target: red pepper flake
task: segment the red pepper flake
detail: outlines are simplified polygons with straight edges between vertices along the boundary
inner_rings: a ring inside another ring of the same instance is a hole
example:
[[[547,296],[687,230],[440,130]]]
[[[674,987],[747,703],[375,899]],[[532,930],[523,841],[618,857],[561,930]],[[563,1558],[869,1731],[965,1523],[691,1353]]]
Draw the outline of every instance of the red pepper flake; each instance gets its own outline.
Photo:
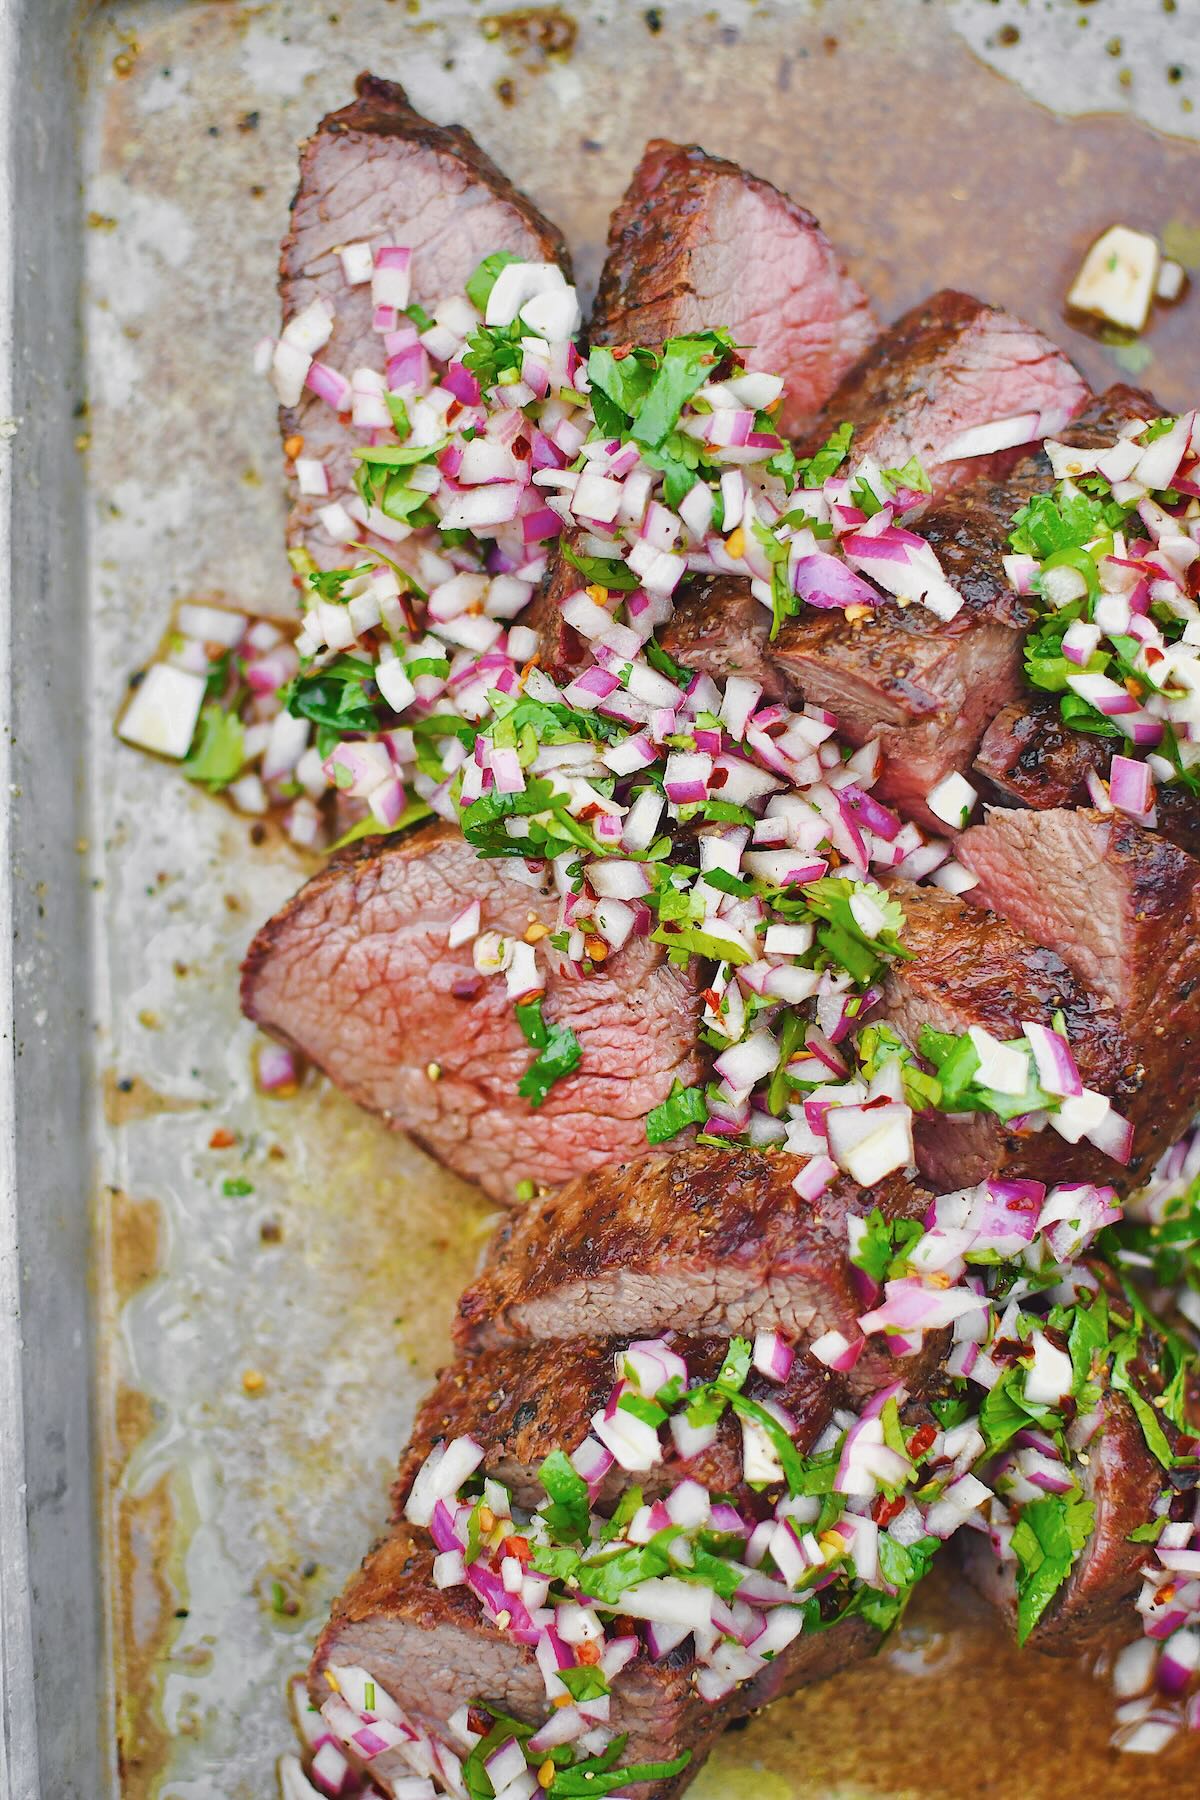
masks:
[[[910,1457],[915,1459],[925,1454],[933,1444],[937,1435],[936,1428],[929,1424],[924,1424],[916,1429],[908,1440],[908,1452]]]
[[[904,1511],[905,1503],[900,1497],[889,1498],[881,1494],[873,1502],[870,1509],[870,1517],[881,1528],[885,1528]]]
[[[523,1563],[527,1563],[532,1555],[528,1539],[518,1535],[509,1535],[503,1540],[502,1551],[504,1555],[513,1557]]]
[[[216,1150],[233,1147],[237,1141],[236,1134],[224,1127],[218,1127],[213,1132],[209,1141],[209,1148]]]

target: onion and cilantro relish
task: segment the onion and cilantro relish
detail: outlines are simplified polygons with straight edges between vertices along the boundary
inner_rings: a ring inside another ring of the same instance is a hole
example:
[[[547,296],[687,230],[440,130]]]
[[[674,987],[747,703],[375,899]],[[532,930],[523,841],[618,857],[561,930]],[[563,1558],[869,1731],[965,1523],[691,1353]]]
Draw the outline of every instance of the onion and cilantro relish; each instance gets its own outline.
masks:
[[[1093,1095],[1090,1109],[1025,1081],[1019,1095],[981,1077],[969,1088],[908,1057],[898,1086],[885,1058],[861,1081],[854,1043],[889,965],[905,956],[903,911],[879,883],[889,874],[971,885],[949,851],[874,799],[879,746],[850,750],[823,709],[765,703],[760,685],[737,674],[720,683],[679,665],[657,642],[685,576],[736,572],[771,615],[773,632],[809,605],[866,617],[884,590],[949,620],[961,604],[928,544],[902,524],[931,489],[917,460],[886,469],[863,457],[847,476],[854,427],[843,423],[811,457],[799,459],[774,427],[783,380],[747,367],[731,334],[719,328],[672,337],[659,349],[598,347],[580,357],[578,300],[559,272],[498,250],[431,313],[382,308],[378,365],[339,373],[311,360],[332,332],[331,304],[321,300],[285,328],[282,382],[295,384],[297,351],[311,387],[361,430],[350,489],[334,493],[329,469],[291,445],[298,482],[342,567],[319,567],[307,549],[292,550],[303,624],[273,687],[232,679],[205,700],[186,772],[211,787],[288,805],[286,826],[299,844],[316,847],[328,815],[338,845],[438,817],[457,823],[482,857],[507,859],[518,879],[552,879],[560,910],[552,926],[508,942],[477,919],[475,965],[524,1009],[545,998],[551,976],[592,976],[629,943],[646,937],[680,967],[700,966],[703,1040],[715,1052],[710,1080],[666,1100],[647,1117],[647,1141],[666,1144],[690,1127],[706,1142],[785,1143],[869,1182],[913,1164],[911,1112],[946,1095],[1077,1136],[1095,1131],[1119,1154],[1122,1123]],[[522,619],[554,555],[579,577],[562,602],[563,622],[583,647],[581,666],[560,684],[539,666],[540,637]],[[533,1055],[518,1092],[539,1108],[564,1078],[587,1075],[586,1048],[555,1019],[552,993],[544,1013],[519,1015]],[[1090,531],[1104,504],[1082,495],[1064,525],[1030,514],[1027,540],[1062,555],[1061,533]],[[862,1146],[849,1110],[887,1099],[892,1108]],[[844,1112],[831,1138],[823,1121]]]
[[[1130,422],[1111,446],[1085,451],[1047,440],[1045,449],[1057,479],[1052,493],[1035,495],[1014,515],[1006,566],[1013,589],[1040,602],[1041,615],[1025,641],[1026,672],[1033,686],[1058,695],[1061,716],[1072,729],[1113,739],[1123,746],[1108,787],[1094,776],[1089,783],[1095,804],[1151,818],[1155,781],[1177,782],[1200,793],[1200,617],[1195,579],[1200,549],[1200,433],[1195,411],[1174,418]]]

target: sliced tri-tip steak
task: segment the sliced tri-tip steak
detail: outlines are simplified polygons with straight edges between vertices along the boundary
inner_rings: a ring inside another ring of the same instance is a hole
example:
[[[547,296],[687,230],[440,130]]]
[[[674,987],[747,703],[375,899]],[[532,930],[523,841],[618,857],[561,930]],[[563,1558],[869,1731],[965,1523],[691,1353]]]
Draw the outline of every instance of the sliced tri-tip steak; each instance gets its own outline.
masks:
[[[433,1549],[423,1535],[399,1529],[372,1552],[347,1586],[317,1644],[309,1672],[310,1692],[318,1705],[330,1692],[323,1675],[326,1667],[360,1666],[394,1699],[415,1726],[455,1745],[448,1721],[465,1704],[486,1703],[519,1720],[541,1724],[551,1710],[535,1652],[488,1623],[473,1593],[464,1585],[438,1591],[432,1580]],[[786,1693],[828,1678],[873,1653],[880,1641],[876,1630],[857,1616],[829,1629],[802,1633],[755,1678],[714,1706],[704,1701],[694,1689],[697,1668],[689,1639],[657,1663],[642,1654],[614,1679],[609,1726],[628,1735],[621,1765],[670,1761],[689,1750],[692,1760],[677,1778],[622,1789],[636,1800],[674,1800],[695,1777],[718,1735],[728,1724]]]
[[[700,1147],[626,1166],[597,1171],[533,1206],[498,1231],[483,1271],[460,1298],[454,1335],[465,1349],[532,1340],[614,1336],[650,1337],[671,1329],[694,1335],[729,1335],[776,1327],[802,1349],[829,1329],[853,1339],[863,1302],[848,1251],[847,1218],[879,1207],[887,1217],[923,1218],[929,1196],[896,1175],[864,1190],[840,1174],[816,1201],[803,1200],[792,1184],[807,1160],[781,1152]],[[895,1372],[887,1350],[871,1344],[846,1380],[861,1392]]]
[[[1084,982],[1113,1006],[1137,1050],[1145,1087],[1152,1093],[1162,1122],[1164,1148],[1180,1133],[1200,1094],[1200,862],[1160,835],[1118,814],[1106,815],[1090,809],[1035,812],[994,808],[960,840],[963,859],[979,878],[978,897],[1028,935],[1058,952]]]
[[[843,375],[867,349],[879,330],[866,296],[845,269],[813,216],[769,183],[701,149],[651,141],[612,220],[606,258],[588,332],[594,343],[656,347],[672,336],[724,325],[749,353],[748,366],[782,376],[786,384],[778,422],[785,434],[801,429],[816,414]],[[569,678],[583,662],[582,642],[560,617],[560,603],[578,588],[582,579],[560,556],[552,554],[549,571],[527,621],[539,633],[541,666],[557,680]],[[746,590],[748,621],[762,611]],[[692,589],[702,608],[706,583]],[[722,604],[731,598],[728,586],[717,597]]]
[[[586,1170],[645,1152],[644,1114],[668,1097],[675,1079],[692,1084],[702,1073],[697,1050],[698,1004],[693,984],[649,939],[635,938],[584,982],[548,973],[544,1017],[575,1030],[583,1051],[578,1071],[555,1084],[537,1111],[516,1090],[534,1055],[520,1030],[504,980],[475,972],[471,942],[449,949],[449,927],[473,900],[481,904],[482,929],[520,938],[531,922],[552,926],[559,902],[543,886],[525,886],[501,860],[484,860],[456,830],[439,822],[393,840],[375,840],[335,858],[256,934],[242,969],[242,1004],[247,1016],[309,1058],[353,1099],[373,1110],[497,1200],[513,1203],[518,1182],[558,1183]]]
[[[768,182],[698,147],[653,140],[648,145],[609,227],[608,249],[589,331],[594,343],[657,346],[674,335],[724,326],[748,352],[747,366],[783,376],[786,384],[778,422],[785,435],[795,434],[814,417],[841,379],[875,339],[879,330],[866,295],[848,272],[812,214]]]
[[[401,1519],[411,1483],[436,1443],[469,1433],[482,1445],[487,1473],[509,1488],[517,1504],[533,1508],[544,1497],[537,1476],[542,1461],[556,1449],[572,1452],[587,1432],[587,1422],[606,1405],[615,1383],[615,1358],[629,1346],[629,1337],[607,1339],[543,1340],[463,1356],[446,1368],[419,1411],[393,1489],[394,1515]],[[824,1429],[845,1392],[841,1379],[813,1360],[797,1356],[786,1381],[777,1383],[752,1368],[743,1391],[750,1399],[782,1405],[795,1423],[791,1436],[805,1454]],[[665,1494],[684,1478],[696,1480],[713,1493],[736,1495],[740,1504],[754,1499],[744,1486],[742,1433],[733,1413],[725,1413],[716,1442],[685,1462],[667,1439],[663,1463],[635,1478],[649,1501]],[[671,1348],[686,1359],[691,1380],[711,1380],[718,1373],[728,1348],[729,1338],[672,1338]],[[605,1511],[631,1479],[615,1466],[594,1496],[594,1505]],[[903,1373],[911,1392],[916,1384],[908,1362]]]
[[[1135,1121],[1134,1156],[1126,1169],[1084,1141],[1069,1147],[1055,1130],[1019,1131],[986,1113],[959,1119],[936,1113],[919,1116],[913,1129],[917,1160],[924,1178],[939,1192],[969,1186],[991,1176],[1028,1177],[1053,1185],[1069,1170],[1070,1179],[1107,1182],[1127,1192],[1173,1138],[1164,1136],[1157,1120],[1165,1096],[1142,1080],[1139,1059],[1110,1000],[1085,988],[1060,955],[1035,943],[1004,920],[939,889],[896,882],[893,892],[905,910],[904,946],[914,953],[911,960],[896,960],[889,971],[879,1012],[918,1051],[922,1026],[957,1035],[979,1026],[1003,1041],[1021,1037],[1025,1020],[1050,1026],[1056,1009],[1062,1011],[1083,1084],[1107,1094],[1118,1111]]]
[[[411,249],[411,299],[431,311],[443,299],[459,293],[482,257],[505,248],[528,260],[556,262],[569,270],[568,252],[560,234],[508,180],[464,128],[437,126],[413,110],[402,87],[363,73],[351,104],[325,117],[301,150],[300,179],[280,260],[280,288],[284,324],[320,297],[335,309],[334,334],[318,356],[349,379],[358,366],[381,367],[381,338],[373,329],[372,284],[347,285],[338,251],[351,243],[392,244]],[[348,418],[306,389],[298,405],[281,411],[283,437],[303,436],[305,456],[325,462],[334,494],[350,489],[352,433]],[[290,461],[289,545],[306,548],[321,568],[342,566],[347,551],[328,537],[316,514],[326,501],[299,495]]]
[[[813,446],[844,421],[856,427],[848,466],[851,471],[869,455],[881,469],[901,467],[915,455],[932,484],[934,500],[979,474],[1002,474],[1015,460],[1020,448],[1060,433],[1088,402],[1089,389],[1064,353],[1045,336],[1004,311],[961,292],[945,288],[912,309],[884,333],[828,399],[820,426],[810,435]],[[988,453],[983,428],[1010,423],[1009,447]]]
[[[1087,1460],[1079,1466],[1086,1496],[1095,1506],[1094,1527],[1077,1562],[1029,1637],[1029,1646],[1054,1656],[1073,1656],[1085,1650],[1090,1654],[1135,1636],[1141,1623],[1132,1603],[1139,1585],[1141,1568],[1153,1555],[1146,1543],[1130,1542],[1130,1533],[1151,1522],[1153,1503],[1164,1488],[1165,1473],[1148,1448],[1134,1411],[1125,1399],[1109,1389],[1100,1403],[1100,1430],[1087,1446]],[[1016,1563],[999,1561],[987,1537],[973,1531],[959,1534],[964,1568],[970,1582],[1016,1626]]]
[[[1112,739],[1072,730],[1062,719],[1057,703],[1049,696],[1025,696],[1000,711],[984,735],[974,762],[975,773],[983,779],[985,792],[1008,807],[1039,809],[1088,807],[1095,800],[1088,783],[1089,773],[1106,780],[1115,746]],[[1158,783],[1155,796],[1156,831],[1192,856],[1200,856],[1200,799],[1179,782]]]

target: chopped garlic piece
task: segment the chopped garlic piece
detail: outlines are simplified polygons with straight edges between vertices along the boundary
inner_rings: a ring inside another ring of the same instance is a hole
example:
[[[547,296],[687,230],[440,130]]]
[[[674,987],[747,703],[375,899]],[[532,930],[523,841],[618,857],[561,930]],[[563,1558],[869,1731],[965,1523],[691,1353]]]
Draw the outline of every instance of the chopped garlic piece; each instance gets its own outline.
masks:
[[[1164,302],[1172,303],[1180,297],[1187,278],[1185,269],[1178,262],[1165,258],[1161,264],[1155,289],[1155,297]]]
[[[965,827],[978,797],[976,789],[962,776],[956,772],[943,779],[927,794],[927,805],[932,813],[947,824],[957,828]]]
[[[171,758],[182,759],[188,754],[205,694],[206,680],[204,676],[188,672],[166,663],[156,663],[149,668],[133,696],[118,727],[118,735],[126,742]]]
[[[1120,225],[1109,228],[1090,248],[1068,296],[1068,305],[1131,331],[1139,331],[1145,326],[1159,274],[1160,253],[1157,241],[1149,235]]]

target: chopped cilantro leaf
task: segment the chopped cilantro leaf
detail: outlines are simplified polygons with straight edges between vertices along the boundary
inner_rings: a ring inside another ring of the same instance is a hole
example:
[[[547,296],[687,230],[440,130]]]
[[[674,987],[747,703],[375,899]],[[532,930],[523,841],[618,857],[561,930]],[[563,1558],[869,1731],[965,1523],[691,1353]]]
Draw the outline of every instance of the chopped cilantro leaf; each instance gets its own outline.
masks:
[[[244,730],[241,719],[234,712],[224,711],[215,701],[207,701],[202,708],[197,729],[189,754],[180,766],[186,778],[215,792],[227,786],[237,777],[243,766],[245,758]]]
[[[810,488],[819,487],[827,479],[834,475],[848,456],[854,433],[854,425],[849,422],[842,422],[815,454],[801,463],[799,467],[800,480],[803,486]]]
[[[1009,540],[1014,553],[1031,555],[1041,561],[1064,549],[1081,549],[1125,516],[1127,509],[1098,501],[1078,492],[1064,493],[1060,484],[1057,493],[1036,495],[1013,515]]]
[[[590,1506],[587,1484],[578,1474],[563,1451],[555,1450],[542,1462],[537,1476],[550,1501],[539,1509],[552,1536],[560,1542],[586,1542],[589,1534]]]
[[[1094,1526],[1094,1506],[1077,1492],[1066,1495],[1048,1495],[1024,1506],[1013,1533],[1012,1548],[1018,1562],[1018,1642],[1023,1646],[1072,1568]]]
[[[370,732],[378,729],[379,719],[373,699],[367,690],[367,683],[374,689],[374,666],[362,659],[341,654],[319,669],[295,677],[281,693],[289,713],[329,728],[339,736],[353,732]]]
[[[340,602],[345,600],[344,588],[351,580],[370,572],[371,564],[365,562],[353,567],[325,570],[312,569],[307,575],[305,585],[323,600],[330,602]]]
[[[559,1670],[559,1678],[576,1703],[600,1699],[610,1692],[609,1682],[602,1669],[597,1665],[578,1665]]]
[[[527,330],[517,319],[511,325],[500,327],[481,326],[469,334],[461,362],[477,379],[482,390],[489,391],[501,385],[507,385],[519,379],[524,355],[520,340]]]
[[[622,561],[584,555],[578,552],[564,539],[559,546],[566,561],[583,575],[587,584],[597,584],[614,591],[635,590],[639,584],[637,575]]]
[[[717,365],[728,355],[731,343],[726,333],[713,331],[668,339],[664,344],[657,370],[633,417],[631,436],[642,445],[658,450],[674,430],[683,408],[699,388],[715,377]]]
[[[684,1088],[677,1079],[668,1098],[646,1114],[645,1128],[648,1144],[658,1144],[668,1141],[691,1124],[702,1124],[708,1115],[703,1088],[696,1086]]]
[[[518,1084],[518,1093],[536,1109],[543,1104],[554,1084],[577,1068],[582,1058],[582,1048],[573,1030],[555,1021],[546,1028],[546,1042]]]

